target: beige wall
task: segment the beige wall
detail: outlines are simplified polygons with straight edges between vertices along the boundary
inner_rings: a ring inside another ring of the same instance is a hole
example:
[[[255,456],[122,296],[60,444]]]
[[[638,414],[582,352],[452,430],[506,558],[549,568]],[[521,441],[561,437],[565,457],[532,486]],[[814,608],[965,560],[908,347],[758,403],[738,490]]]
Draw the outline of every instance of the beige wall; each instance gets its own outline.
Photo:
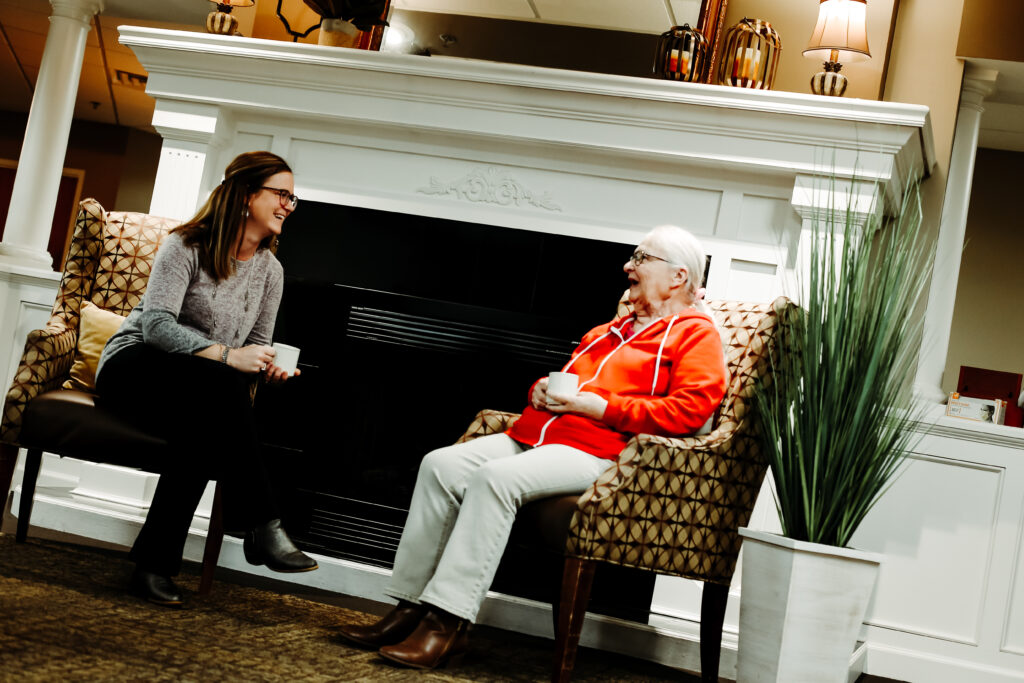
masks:
[[[810,93],[810,77],[822,69],[822,62],[802,56],[816,23],[818,2],[804,0],[729,0],[723,31],[736,24],[745,17],[767,20],[779,33],[783,48],[773,90]],[[843,66],[842,72],[850,80],[845,98],[880,99],[883,73],[895,0],[868,0],[868,43],[872,56],[870,60]]]
[[[884,100],[927,105],[930,109],[935,147],[943,186],[951,150],[963,72],[963,62],[956,57],[956,47],[959,34],[959,20],[966,0],[901,0],[900,4],[884,96]]]
[[[1024,233],[1020,229],[1020,218],[1016,203],[1009,200],[1019,194],[1019,177],[1024,165],[1024,153],[998,150],[978,149],[966,235],[956,299],[954,319],[943,386],[946,391],[954,391],[961,364],[1009,372],[1024,372],[1024,319],[1017,304],[1017,294],[1024,292],[1024,269],[1020,266],[1024,251]]]
[[[957,52],[958,56],[1016,61],[1024,61],[1024,43],[1021,39],[1021,27],[1024,23],[1024,3],[1019,0],[971,0],[964,6]]]
[[[885,100],[927,105],[930,110],[937,164],[931,177],[922,184],[922,198],[926,231],[937,236],[945,191],[963,73],[963,63],[956,57],[959,23],[965,0],[901,0],[898,15],[886,84]],[[948,392],[949,376],[943,378],[943,388]]]
[[[107,209],[148,211],[159,154],[161,140],[158,135],[124,127],[76,120],[72,124],[63,166],[85,171],[81,198],[94,197]],[[27,118],[25,113],[0,111],[0,158],[18,161]],[[119,204],[123,196],[125,205]]]
[[[111,209],[148,213],[153,191],[162,143],[162,139],[159,135],[134,129],[127,129],[126,152],[116,199]]]

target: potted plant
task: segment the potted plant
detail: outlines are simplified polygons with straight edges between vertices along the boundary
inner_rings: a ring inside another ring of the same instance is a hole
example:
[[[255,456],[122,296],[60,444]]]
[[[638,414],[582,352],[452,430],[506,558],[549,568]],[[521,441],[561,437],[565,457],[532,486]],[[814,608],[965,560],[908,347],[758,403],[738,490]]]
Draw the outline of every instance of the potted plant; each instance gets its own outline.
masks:
[[[371,31],[374,27],[388,25],[384,18],[391,0],[304,0],[305,4],[322,17],[319,44],[346,47],[355,47],[360,31]]]
[[[826,210],[811,227],[802,305],[780,321],[778,358],[767,381],[758,387],[755,399],[764,452],[772,474],[782,536],[745,529],[738,662],[738,681],[844,681],[877,574],[880,556],[848,548],[855,530],[900,470],[916,436],[911,424],[920,417],[911,392],[922,322],[915,312],[925,290],[931,258],[921,236],[922,218],[918,184],[910,183],[896,216],[886,218],[872,211],[865,220],[851,210]]]

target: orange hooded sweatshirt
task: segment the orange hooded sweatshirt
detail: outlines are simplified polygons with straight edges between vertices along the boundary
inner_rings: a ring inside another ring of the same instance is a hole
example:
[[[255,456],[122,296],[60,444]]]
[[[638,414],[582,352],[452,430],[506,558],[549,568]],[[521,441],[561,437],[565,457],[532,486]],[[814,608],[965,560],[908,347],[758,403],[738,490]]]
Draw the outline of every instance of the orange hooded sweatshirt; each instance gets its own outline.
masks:
[[[597,393],[609,401],[602,421],[574,414],[555,414],[528,406],[507,433],[515,440],[529,446],[552,444],[568,445],[601,458],[615,459],[632,436],[641,432],[670,437],[694,433],[704,425],[720,404],[725,392],[728,378],[719,334],[708,316],[692,309],[659,320],[632,335],[632,316],[624,317],[593,329],[586,334],[564,370],[579,375],[579,390]]]

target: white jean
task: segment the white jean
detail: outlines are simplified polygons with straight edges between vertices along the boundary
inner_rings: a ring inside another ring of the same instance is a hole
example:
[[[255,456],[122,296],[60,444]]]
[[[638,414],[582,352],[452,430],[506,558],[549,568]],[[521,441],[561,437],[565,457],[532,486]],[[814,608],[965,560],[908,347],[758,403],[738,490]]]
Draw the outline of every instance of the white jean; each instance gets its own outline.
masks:
[[[407,520],[399,544],[393,576],[385,592],[394,597],[417,603],[427,603],[474,622],[506,545],[517,510],[526,503],[543,497],[581,493],[613,463],[568,446],[550,444],[528,449],[504,434],[494,434],[433,451],[422,460]]]

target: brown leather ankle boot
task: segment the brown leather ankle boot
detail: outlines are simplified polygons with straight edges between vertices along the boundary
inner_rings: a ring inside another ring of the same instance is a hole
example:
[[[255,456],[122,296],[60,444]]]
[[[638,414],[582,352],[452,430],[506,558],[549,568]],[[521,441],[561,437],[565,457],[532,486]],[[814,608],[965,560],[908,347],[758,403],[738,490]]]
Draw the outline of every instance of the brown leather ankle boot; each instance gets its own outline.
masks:
[[[468,648],[469,621],[433,607],[409,637],[400,643],[383,647],[379,651],[382,656],[397,663],[414,668],[423,669],[434,669],[457,663]]]
[[[338,632],[343,638],[358,644],[374,649],[402,642],[414,631],[428,611],[425,606],[401,600],[397,606],[375,623],[369,626],[352,625],[342,626]]]

